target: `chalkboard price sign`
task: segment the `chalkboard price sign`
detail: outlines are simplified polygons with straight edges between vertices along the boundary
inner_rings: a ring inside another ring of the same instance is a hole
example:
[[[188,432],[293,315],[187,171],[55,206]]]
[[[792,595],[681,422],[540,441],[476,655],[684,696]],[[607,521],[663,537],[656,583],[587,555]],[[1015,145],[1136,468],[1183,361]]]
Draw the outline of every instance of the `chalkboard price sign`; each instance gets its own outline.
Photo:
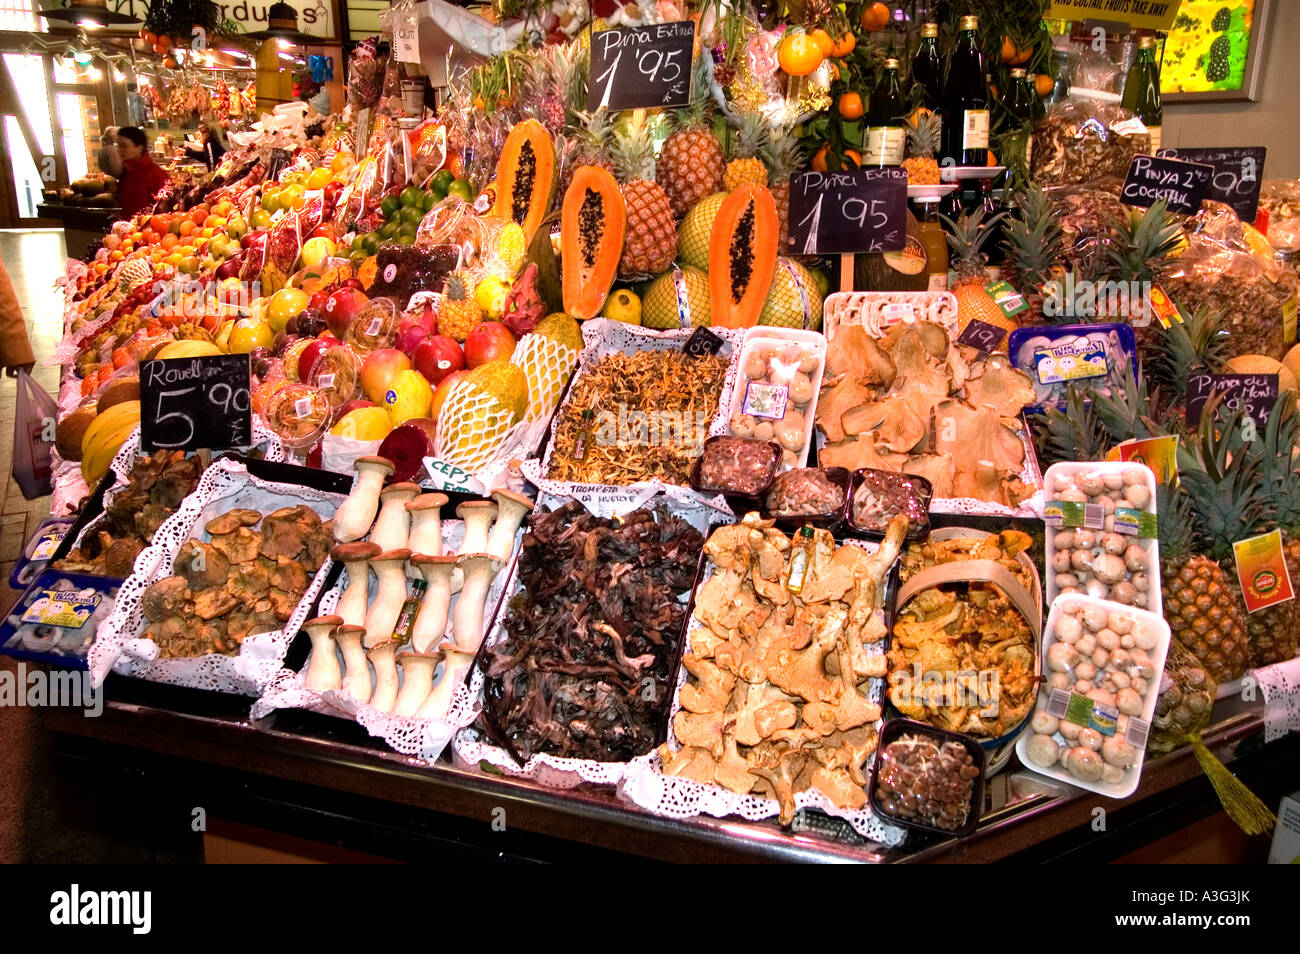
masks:
[[[1119,200],[1129,206],[1147,208],[1163,198],[1170,212],[1193,215],[1199,211],[1214,173],[1213,166],[1139,154],[1133,158]]]
[[[1279,376],[1275,374],[1218,374],[1202,372],[1190,374],[1186,389],[1186,419],[1189,427],[1197,428],[1206,402],[1214,392],[1223,395],[1222,407],[1230,413],[1243,410],[1258,431],[1262,431],[1275,404],[1279,393]]]
[[[1253,223],[1256,218],[1266,155],[1266,147],[1225,147],[1221,148],[1174,148],[1161,150],[1159,156],[1213,166],[1213,175],[1205,197],[1231,205],[1243,222]]]
[[[724,343],[723,339],[706,328],[701,326],[695,329],[685,342],[682,349],[685,354],[694,357],[710,355],[716,355],[721,349]]]
[[[802,255],[888,252],[903,250],[906,237],[906,172],[900,168],[887,167],[836,172],[807,172],[791,176],[788,254]]]
[[[1006,336],[1006,330],[997,326],[974,319],[972,319],[958,337],[959,343],[968,345],[986,354],[992,354],[1000,348]]]
[[[251,444],[250,387],[250,368],[247,354],[211,356],[144,361],[140,367],[141,416],[141,445],[145,450],[166,449],[193,450],[199,448],[220,449],[243,448]]]
[[[686,20],[600,31],[592,34],[590,76],[588,87],[588,109],[593,110],[603,107],[613,110],[684,106],[689,103],[695,26],[693,21]]]

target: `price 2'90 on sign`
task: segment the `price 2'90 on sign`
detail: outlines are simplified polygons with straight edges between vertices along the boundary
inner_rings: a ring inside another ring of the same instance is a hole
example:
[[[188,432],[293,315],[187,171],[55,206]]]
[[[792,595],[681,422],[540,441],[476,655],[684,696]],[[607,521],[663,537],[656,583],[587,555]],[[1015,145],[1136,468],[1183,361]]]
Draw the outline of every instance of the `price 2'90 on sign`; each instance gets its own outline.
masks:
[[[200,448],[219,449],[246,448],[251,442],[250,366],[247,354],[157,360],[142,362],[140,370],[141,410],[141,445],[146,450],[165,449],[192,450]]]
[[[695,23],[689,20],[599,31],[592,35],[588,108],[594,110],[603,107],[613,110],[686,106],[690,99],[691,73]]]

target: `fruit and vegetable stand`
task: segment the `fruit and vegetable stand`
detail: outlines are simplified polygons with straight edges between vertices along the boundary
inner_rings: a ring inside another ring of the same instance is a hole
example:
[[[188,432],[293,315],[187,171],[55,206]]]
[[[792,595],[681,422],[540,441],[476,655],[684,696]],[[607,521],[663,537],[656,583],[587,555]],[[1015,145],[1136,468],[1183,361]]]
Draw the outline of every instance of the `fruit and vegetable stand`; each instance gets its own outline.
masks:
[[[467,831],[503,801],[524,830],[652,856],[886,861],[1118,855],[1224,807],[1245,832],[1261,834],[1296,762],[1300,500],[1296,274],[1289,260],[1291,182],[1265,187],[1258,229],[1227,204],[1163,184],[1158,170],[1204,169],[1155,152],[1160,102],[1116,97],[1151,71],[1150,41],[1128,37],[1113,58],[1085,56],[1040,2],[970,2],[968,12],[926,24],[911,4],[810,5],[793,23],[741,4],[573,9],[532,3],[442,25],[465,42],[434,116],[399,95],[409,68],[374,41],[360,44],[348,65],[348,111],[323,121],[294,108],[267,115],[209,174],[179,183],[149,213],[114,223],[95,253],[69,262],[52,514],[75,518],[56,548],[23,569],[33,581],[0,632],[2,651],[87,671],[109,700],[104,719],[45,718],[79,759],[135,759],[213,792],[266,783],[278,793],[262,824],[328,803],[311,785],[349,793],[357,835],[392,802],[428,813],[419,824]],[[1099,840],[1089,812],[1100,804],[1117,821]],[[401,56],[449,61],[444,41]],[[931,56],[948,59],[947,84],[927,79]]]

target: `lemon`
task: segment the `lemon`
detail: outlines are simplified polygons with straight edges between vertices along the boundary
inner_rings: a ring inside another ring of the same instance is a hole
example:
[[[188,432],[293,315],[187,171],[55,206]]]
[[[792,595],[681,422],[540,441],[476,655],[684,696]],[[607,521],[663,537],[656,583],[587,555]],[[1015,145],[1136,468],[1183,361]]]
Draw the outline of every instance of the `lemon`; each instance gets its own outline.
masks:
[[[602,312],[604,317],[634,325],[642,325],[642,302],[636,294],[626,289],[619,289],[609,295]]]
[[[508,283],[494,276],[487,276],[480,281],[475,289],[474,296],[476,302],[489,318],[498,319],[504,314],[507,298],[510,288]]]
[[[342,417],[331,430],[331,434],[360,441],[372,441],[381,440],[389,434],[393,426],[388,410],[380,407],[364,407],[352,410]]]

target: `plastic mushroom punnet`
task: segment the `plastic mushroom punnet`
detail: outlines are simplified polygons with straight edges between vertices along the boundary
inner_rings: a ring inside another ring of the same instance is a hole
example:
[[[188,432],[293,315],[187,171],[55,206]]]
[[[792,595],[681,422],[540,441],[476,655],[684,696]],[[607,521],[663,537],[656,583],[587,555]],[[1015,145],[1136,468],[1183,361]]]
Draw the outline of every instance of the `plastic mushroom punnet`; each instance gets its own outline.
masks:
[[[343,623],[343,617],[336,615],[311,619],[303,625],[310,638],[312,649],[303,680],[305,688],[317,692],[340,689],[342,685],[342,672],[337,656],[333,634],[337,627]]]
[[[524,495],[505,489],[495,489],[491,494],[498,507],[496,519],[491,528],[485,552],[501,560],[508,560],[514,548],[515,539],[518,529],[524,518],[533,509],[533,501]]]
[[[368,650],[367,657],[375,670],[375,687],[369,699],[369,705],[376,710],[384,712],[392,711],[398,693],[399,679],[395,663],[396,641],[388,639]]]
[[[355,461],[354,466],[357,476],[350,494],[335,514],[333,524],[335,540],[341,543],[359,540],[370,530],[379,508],[379,496],[384,480],[394,472],[394,464],[385,458],[374,456],[361,456]]]
[[[410,513],[411,527],[406,547],[417,555],[438,556],[442,554],[441,523],[440,509],[450,500],[445,493],[434,492],[422,494],[407,502],[404,507]]]
[[[457,557],[458,566],[462,571],[464,582],[463,587],[453,611],[452,632],[457,650],[472,655],[477,652],[483,637],[484,610],[487,594],[492,581],[505,562],[484,553],[476,553]]]
[[[331,551],[330,558],[345,565],[348,576],[348,583],[335,608],[336,615],[342,617],[342,624],[359,627],[363,627],[367,609],[369,581],[369,561],[380,554],[382,550],[376,545],[366,541],[336,545]]]
[[[378,586],[376,597],[367,610],[364,622],[366,648],[370,649],[392,639],[395,627],[407,595],[406,586],[405,564],[411,555],[409,550],[397,549],[382,552],[371,558],[369,565],[376,575]]]
[[[407,652],[398,656],[397,660],[402,670],[402,684],[392,710],[395,715],[408,717],[414,717],[433,689],[433,679],[436,668],[442,657],[436,653]]]
[[[489,529],[498,512],[496,502],[485,501],[470,501],[460,504],[457,508],[456,513],[464,522],[464,536],[457,555],[487,553]]]
[[[344,662],[344,676],[342,686],[343,693],[358,701],[364,702],[370,698],[372,685],[370,670],[362,643],[364,627],[344,624],[336,629],[333,635],[342,653]]]
[[[446,632],[452,593],[452,574],[456,567],[458,558],[452,555],[433,556],[416,553],[412,556],[411,563],[422,576],[426,583],[426,590],[412,628],[410,640],[412,648],[416,653],[429,653],[443,638]]]
[[[380,493],[380,511],[371,529],[369,540],[385,551],[407,549],[410,530],[410,515],[405,505],[419,494],[420,488],[415,483],[403,482],[385,487]]]
[[[456,688],[463,682],[473,663],[474,654],[457,651],[453,645],[447,644],[443,654],[444,665],[442,675],[417,712],[416,717],[422,719],[445,720],[451,708]]]

